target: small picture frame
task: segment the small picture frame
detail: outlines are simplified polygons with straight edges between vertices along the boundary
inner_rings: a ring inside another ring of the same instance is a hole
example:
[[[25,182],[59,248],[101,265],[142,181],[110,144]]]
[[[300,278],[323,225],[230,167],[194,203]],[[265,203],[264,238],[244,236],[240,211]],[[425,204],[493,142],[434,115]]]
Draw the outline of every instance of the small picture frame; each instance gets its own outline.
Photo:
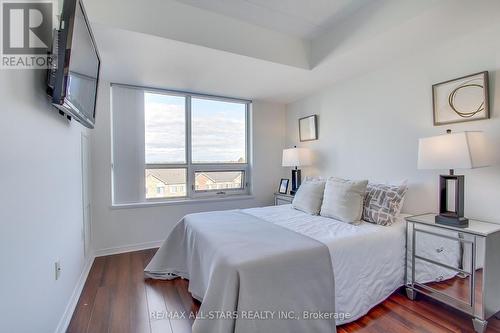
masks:
[[[313,115],[305,117],[299,119],[299,136],[300,142],[311,141],[316,140],[318,139],[317,126],[317,115]]]
[[[278,192],[281,194],[287,194],[288,190],[289,183],[289,179],[281,179],[279,188]]]
[[[435,84],[432,87],[434,126],[471,121],[476,120],[481,120],[490,118],[489,101],[488,72],[486,71]]]

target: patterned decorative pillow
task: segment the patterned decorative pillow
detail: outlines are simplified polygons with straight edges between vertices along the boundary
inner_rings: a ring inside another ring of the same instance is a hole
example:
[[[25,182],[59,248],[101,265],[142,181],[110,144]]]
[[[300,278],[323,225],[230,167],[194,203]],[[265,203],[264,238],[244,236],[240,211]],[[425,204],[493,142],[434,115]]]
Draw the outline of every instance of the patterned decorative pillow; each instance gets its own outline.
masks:
[[[367,222],[375,223],[379,225],[388,226],[393,224],[396,220],[401,210],[405,195],[407,191],[407,182],[405,181],[399,185],[382,184],[370,183],[368,184],[364,200],[363,214],[362,219]]]

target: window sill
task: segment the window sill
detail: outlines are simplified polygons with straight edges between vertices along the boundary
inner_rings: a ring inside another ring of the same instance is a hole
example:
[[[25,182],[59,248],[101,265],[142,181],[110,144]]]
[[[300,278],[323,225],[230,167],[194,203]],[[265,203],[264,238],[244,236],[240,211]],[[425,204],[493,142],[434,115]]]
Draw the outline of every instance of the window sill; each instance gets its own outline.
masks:
[[[254,199],[254,196],[250,194],[243,194],[241,195],[234,195],[223,197],[201,198],[191,199],[193,198],[188,198],[176,199],[160,201],[152,201],[135,203],[115,204],[111,204],[111,209],[126,209],[141,208],[161,206],[166,206],[183,205],[204,203],[229,201],[244,200]]]

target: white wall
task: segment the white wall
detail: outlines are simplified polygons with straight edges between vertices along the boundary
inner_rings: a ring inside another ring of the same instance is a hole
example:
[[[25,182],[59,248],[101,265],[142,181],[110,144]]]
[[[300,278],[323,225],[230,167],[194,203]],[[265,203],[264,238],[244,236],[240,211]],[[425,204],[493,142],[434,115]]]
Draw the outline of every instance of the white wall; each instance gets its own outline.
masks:
[[[417,170],[417,158],[418,138],[428,136],[443,134],[447,128],[457,131],[464,130],[483,130],[496,146],[495,155],[500,151],[500,45],[498,41],[500,26],[497,22],[479,30],[470,26],[470,33],[454,40],[443,40],[440,47],[425,50],[409,58],[398,60],[387,66],[335,85],[289,105],[287,109],[287,145],[298,143],[298,117],[313,114],[319,114],[319,140],[298,145],[313,149],[316,157],[314,167],[305,169],[305,174],[333,175],[352,178],[367,178],[371,180],[392,181],[409,180],[410,188],[404,208],[406,212],[416,213],[437,210],[437,184],[439,171]],[[431,84],[485,70],[490,71],[491,119],[446,126],[434,127],[432,117]],[[466,216],[500,221],[498,206],[500,195],[500,167],[460,171],[466,175]]]
[[[82,272],[84,261],[82,234],[81,141],[82,126],[73,121],[69,123],[50,106],[45,95],[45,72],[32,70],[0,70],[0,108],[1,112],[0,129],[0,297],[0,332],[54,332],[64,313]],[[59,280],[55,280],[54,263],[58,259],[62,265],[62,274]]]
[[[253,199],[218,202],[196,203],[188,203],[150,207],[132,208],[111,208],[111,136],[110,113],[110,94],[109,83],[101,82],[99,93],[96,127],[91,136],[93,192],[92,198],[93,215],[92,224],[93,246],[97,254],[107,253],[117,251],[154,245],[158,242],[164,240],[176,222],[186,214],[203,211],[233,209],[256,206],[269,205],[273,203],[273,195],[278,185],[282,171],[281,164],[281,155],[284,144],[285,134],[285,107],[282,105],[254,102],[252,122],[253,149],[254,153],[252,173]]]

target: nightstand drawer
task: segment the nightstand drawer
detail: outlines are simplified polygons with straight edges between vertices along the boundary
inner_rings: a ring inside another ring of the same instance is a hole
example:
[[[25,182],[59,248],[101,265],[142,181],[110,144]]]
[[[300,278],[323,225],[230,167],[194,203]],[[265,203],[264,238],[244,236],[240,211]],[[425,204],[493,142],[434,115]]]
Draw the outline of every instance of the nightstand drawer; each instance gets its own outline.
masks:
[[[275,203],[277,205],[282,205],[291,204],[291,200],[287,200],[280,198],[276,198]]]
[[[293,200],[294,196],[287,194],[275,193],[274,195],[275,205],[282,205],[291,204]]]
[[[415,226],[415,256],[427,261],[443,267],[447,269],[452,269],[457,272],[472,273],[472,255],[474,240],[474,236],[461,234],[457,232],[432,228],[428,228],[424,226]]]
[[[472,289],[471,278],[471,274],[460,274],[457,270],[446,268],[440,265],[433,263],[421,258],[415,257],[415,277],[414,287],[420,291],[432,293],[438,293],[455,300],[457,305],[471,311],[473,303],[471,289]]]

